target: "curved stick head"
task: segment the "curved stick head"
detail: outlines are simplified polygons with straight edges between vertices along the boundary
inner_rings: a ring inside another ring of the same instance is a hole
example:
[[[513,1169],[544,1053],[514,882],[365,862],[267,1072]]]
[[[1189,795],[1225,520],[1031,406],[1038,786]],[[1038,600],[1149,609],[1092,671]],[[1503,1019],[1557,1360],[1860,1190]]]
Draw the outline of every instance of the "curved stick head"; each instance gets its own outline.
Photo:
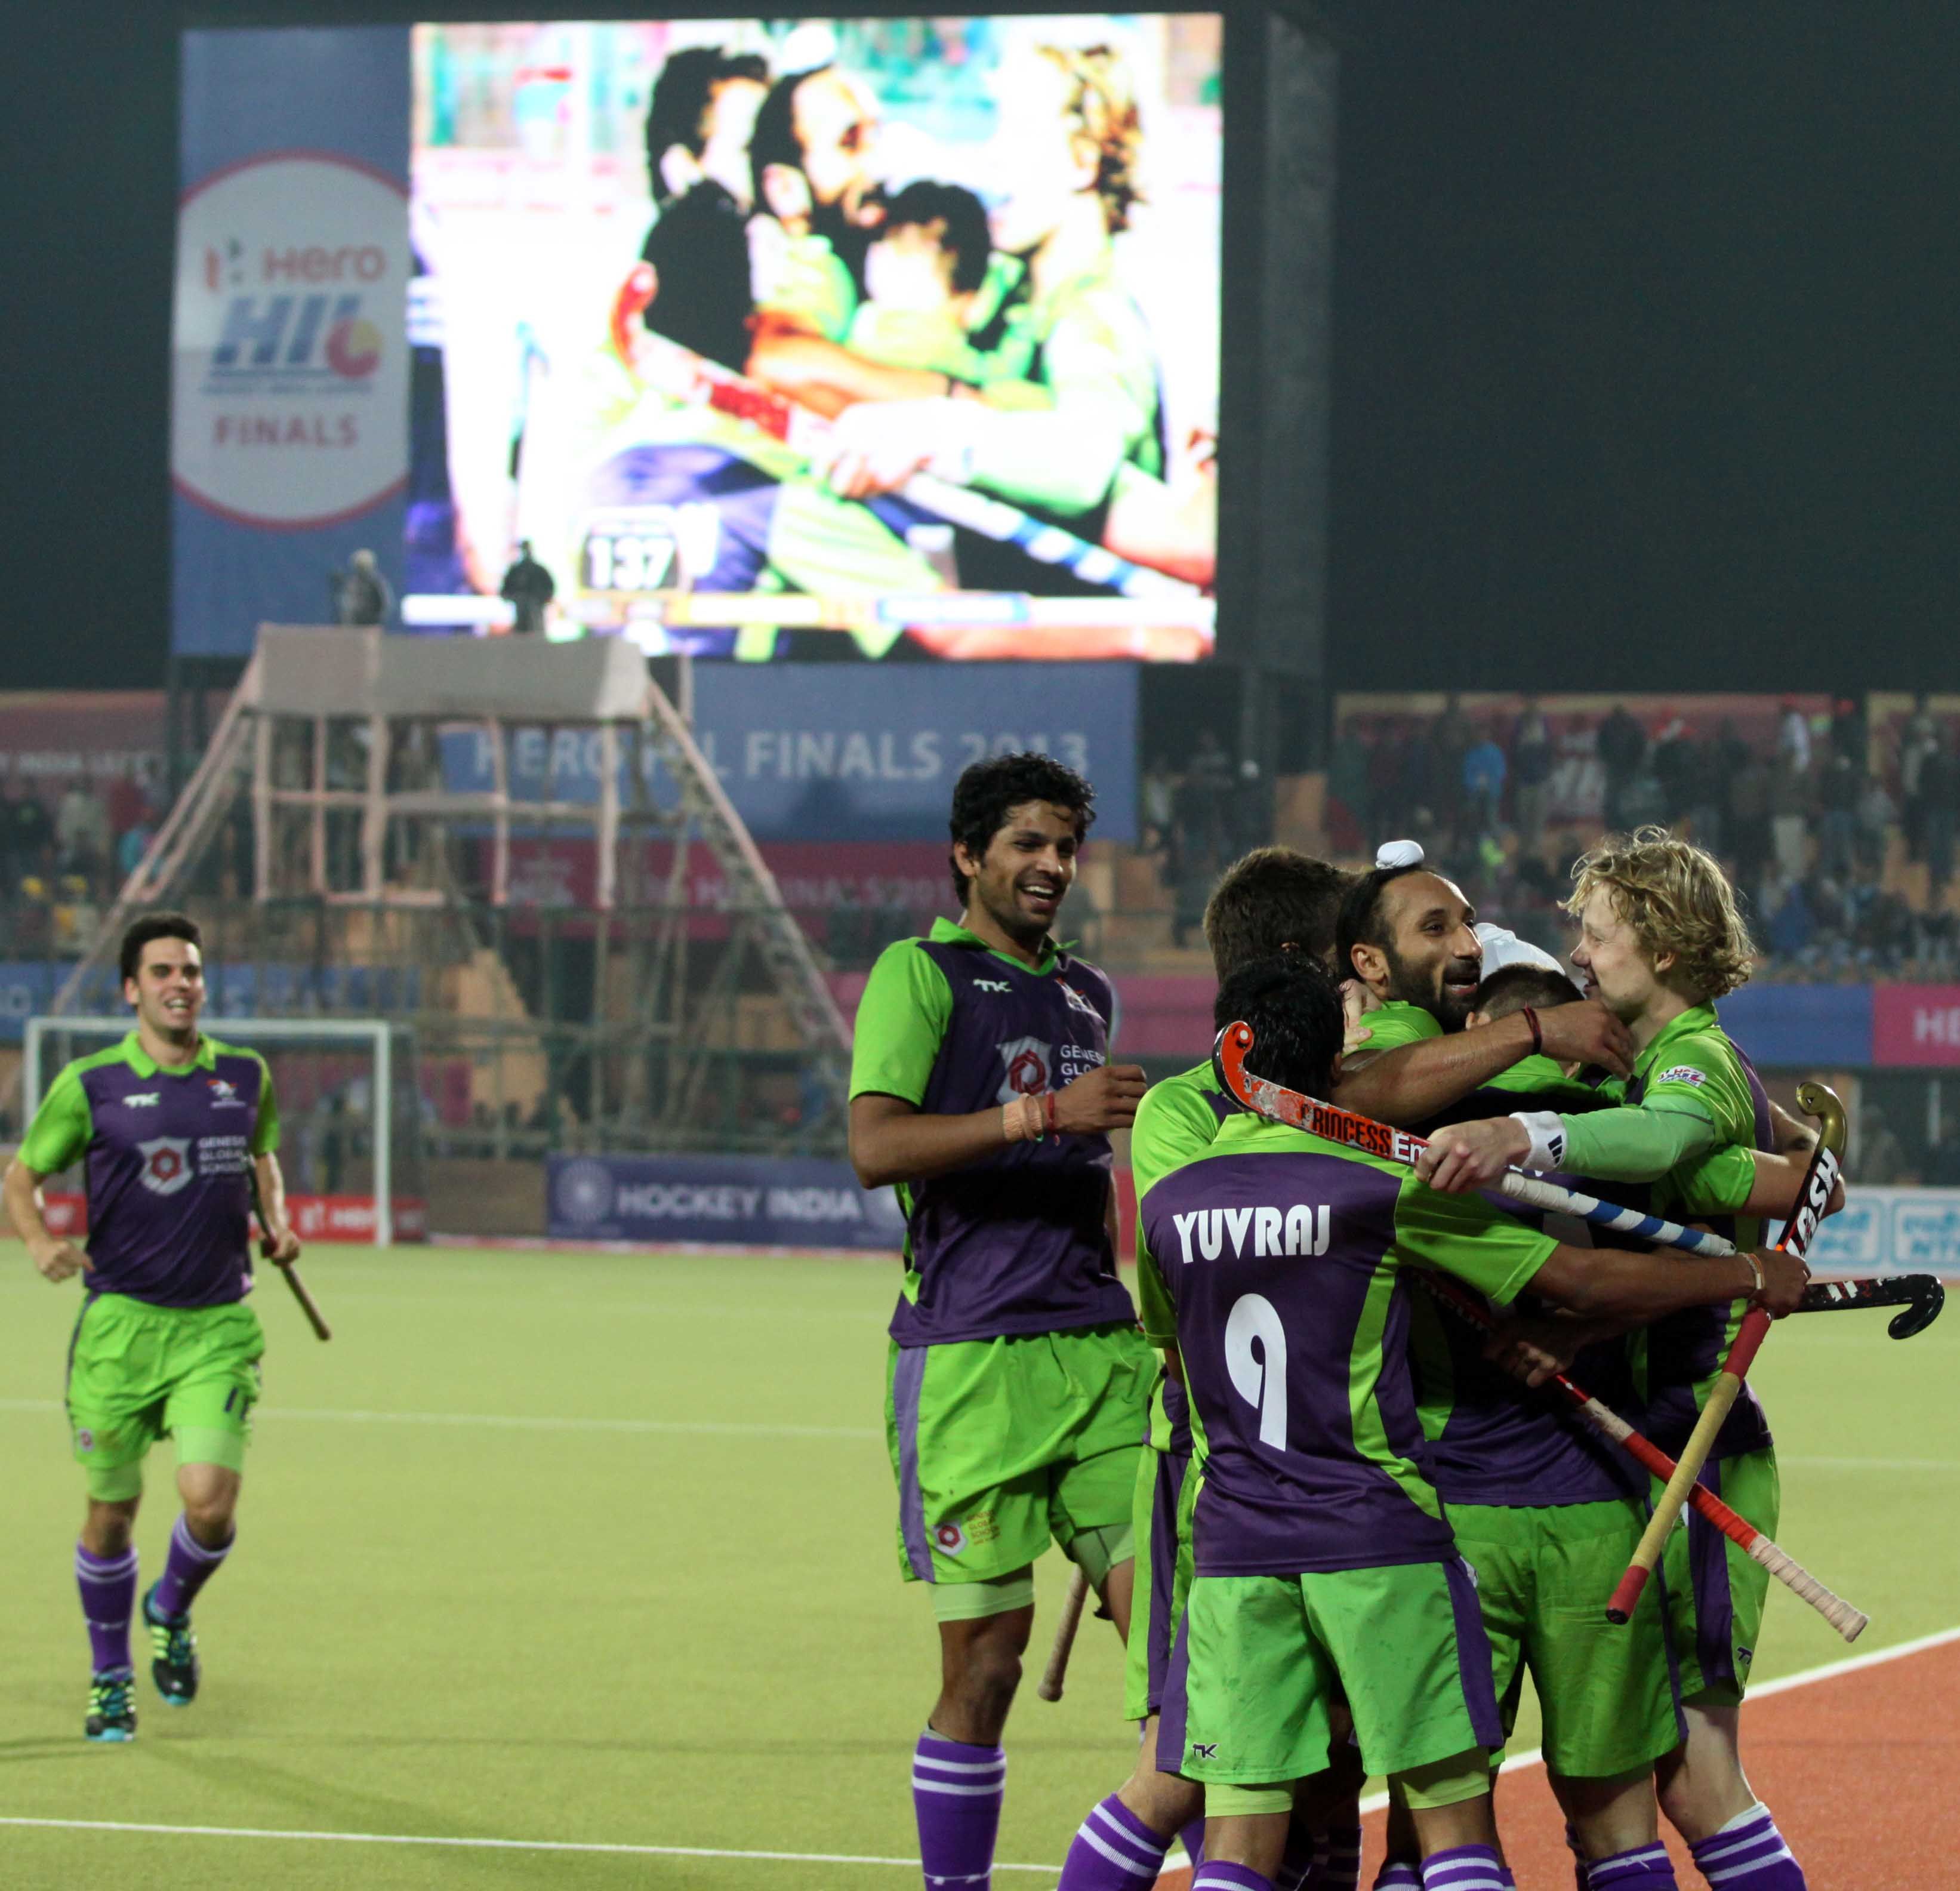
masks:
[[[1911,1304],[1896,1315],[1888,1324],[1888,1335],[1895,1340],[1903,1340],[1916,1335],[1931,1325],[1943,1310],[1945,1292],[1943,1284],[1936,1278],[1927,1276],[1923,1285]]]
[[[1245,1107],[1258,1107],[1250,1092],[1245,1068],[1245,1061],[1255,1039],[1251,1027],[1241,1020],[1229,1024],[1220,1032],[1214,1043],[1213,1059],[1214,1071],[1228,1094]]]
[[[1822,1144],[1841,1159],[1846,1147],[1847,1135],[1847,1114],[1841,1100],[1829,1086],[1815,1080],[1809,1080],[1799,1086],[1796,1097],[1799,1107],[1805,1113],[1818,1119]]]

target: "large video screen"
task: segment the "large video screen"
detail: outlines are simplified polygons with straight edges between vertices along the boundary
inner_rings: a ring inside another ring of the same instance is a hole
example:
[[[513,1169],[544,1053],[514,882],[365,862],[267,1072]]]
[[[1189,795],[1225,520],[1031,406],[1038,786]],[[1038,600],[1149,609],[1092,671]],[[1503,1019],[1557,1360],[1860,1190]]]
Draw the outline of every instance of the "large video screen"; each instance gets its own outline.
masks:
[[[1218,15],[444,24],[414,30],[410,152],[410,430],[401,612],[412,628],[521,625],[556,636],[624,632],[651,651],[730,657],[1196,659],[1212,649],[1220,273],[1220,19]]]

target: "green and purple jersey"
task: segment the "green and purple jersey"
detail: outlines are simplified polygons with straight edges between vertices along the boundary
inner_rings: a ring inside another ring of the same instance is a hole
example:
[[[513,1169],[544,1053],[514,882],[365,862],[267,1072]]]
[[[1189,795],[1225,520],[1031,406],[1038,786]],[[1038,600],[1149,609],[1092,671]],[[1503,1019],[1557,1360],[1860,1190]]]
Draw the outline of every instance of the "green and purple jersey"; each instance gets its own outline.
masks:
[[[1199,1576],[1244,1576],[1363,1568],[1449,1558],[1453,1541],[1432,1479],[1409,1356],[1411,1270],[1433,1269],[1458,1278],[1503,1306],[1527,1286],[1557,1244],[1475,1198],[1438,1195],[1400,1166],[1284,1125],[1239,1113],[1222,1124],[1209,1151],[1157,1182],[1141,1203],[1141,1232],[1174,1305],[1202,1486],[1192,1510],[1195,1570]]]
[[[1114,1161],[1106,1135],[1075,1135],[1007,1144],[954,1172],[898,1185],[907,1220],[906,1277],[889,1332],[902,1347],[1046,1332],[1134,1320],[1134,1309],[1118,1276],[1107,1224]],[[850,1094],[893,1095],[931,1115],[964,1115],[1062,1087],[1107,1061],[1114,992],[1104,974],[1052,943],[1034,968],[992,950],[974,934],[942,918],[927,938],[908,938],[886,948],[872,970],[857,1014]]]
[[[1131,1134],[1131,1170],[1138,1199],[1176,1168],[1207,1153],[1223,1119],[1236,1112],[1208,1061],[1150,1087],[1138,1107]],[[1160,1273],[1144,1240],[1138,1240],[1138,1294],[1144,1330],[1153,1345],[1165,1349],[1177,1344],[1176,1313]],[[1188,1402],[1182,1386],[1166,1374],[1161,1379],[1152,1404],[1150,1444],[1156,1450],[1188,1457],[1192,1448]]]
[[[1761,1220],[1735,1213],[1746,1201],[1755,1176],[1752,1151],[1771,1149],[1774,1141],[1768,1098],[1752,1068],[1720,1027],[1712,1005],[1692,1007],[1666,1024],[1638,1055],[1631,1078],[1606,1087],[1628,1106],[1688,1115],[1713,1126],[1715,1144],[1650,1186],[1640,1205],[1673,1218],[1707,1223],[1740,1246],[1754,1246],[1762,1237]],[[1678,1454],[1689,1434],[1747,1307],[1741,1300],[1728,1305],[1688,1310],[1659,1320],[1634,1339],[1636,1383],[1644,1400],[1643,1431],[1665,1450]],[[1752,1388],[1746,1383],[1714,1448],[1717,1460],[1764,1448],[1772,1442],[1768,1422]],[[1612,1199],[1627,1199],[1624,1188],[1615,1186]]]
[[[83,1160],[88,1216],[89,1290],[171,1307],[208,1307],[240,1300],[251,1287],[249,1167],[251,1160],[276,1150],[280,1126],[269,1072],[259,1054],[202,1036],[194,1062],[174,1068],[154,1063],[132,1031],[118,1044],[65,1065],[37,1113],[18,1152],[24,1167],[46,1176]]]

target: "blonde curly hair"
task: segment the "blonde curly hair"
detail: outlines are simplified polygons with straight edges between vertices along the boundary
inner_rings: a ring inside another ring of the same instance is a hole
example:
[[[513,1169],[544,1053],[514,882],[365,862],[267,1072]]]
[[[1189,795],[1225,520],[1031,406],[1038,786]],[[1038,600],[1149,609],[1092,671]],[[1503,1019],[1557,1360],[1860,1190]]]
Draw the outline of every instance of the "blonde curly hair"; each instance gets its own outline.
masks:
[[[1117,49],[1106,43],[1075,49],[1047,43],[1035,49],[1039,56],[1057,66],[1069,84],[1063,110],[1079,129],[1076,134],[1094,152],[1097,168],[1095,186],[1103,206],[1106,228],[1112,235],[1128,229],[1131,210],[1143,197],[1137,178],[1142,144],[1141,114],[1128,64]]]
[[[1615,911],[1631,928],[1650,960],[1674,956],[1666,979],[1706,1001],[1726,996],[1750,977],[1756,950],[1729,883],[1713,856],[1659,826],[1644,826],[1630,836],[1611,836],[1580,858],[1573,866],[1574,891],[1564,908],[1576,918],[1594,893],[1605,888]]]

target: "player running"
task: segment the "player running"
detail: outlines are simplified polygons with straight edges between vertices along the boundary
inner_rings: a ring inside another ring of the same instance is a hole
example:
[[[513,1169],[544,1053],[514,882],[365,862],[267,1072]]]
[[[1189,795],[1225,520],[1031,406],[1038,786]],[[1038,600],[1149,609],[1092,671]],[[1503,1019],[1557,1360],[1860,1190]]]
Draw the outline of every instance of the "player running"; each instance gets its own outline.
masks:
[[[1111,1129],[1129,1125],[1145,1084],[1141,1068],[1107,1062],[1113,995],[1108,979],[1052,937],[1092,814],[1093,788],[1048,756],[1023,753],[975,763],[961,775],[953,797],[951,865],[963,916],[886,949],[873,967],[858,1013],[851,1083],[850,1153],[864,1186],[896,1183],[908,1221],[905,1280],[891,1327],[886,1428],[899,1498],[898,1546],[902,1577],[930,1584],[942,1647],[942,1684],[914,1756],[912,1784],[926,1886],[987,1891],[1004,1788],[1004,1732],[1033,1620],[1032,1563],[1055,1540],[1090,1579],[1121,1634],[1128,1635],[1132,1577],[1131,1498],[1155,1364],[1116,1270]]]
[[[163,1436],[175,1438],[181,1504],[162,1576],[142,1598],[155,1686],[167,1704],[186,1706],[197,1695],[201,1670],[189,1614],[193,1600],[229,1554],[264,1341],[259,1318],[243,1299],[252,1287],[248,1168],[255,1169],[274,1259],[296,1260],[301,1246],[285,1220],[276,1106],[263,1059],[200,1033],[205,992],[199,928],[181,913],[154,913],[135,921],[123,939],[119,968],[136,1027],[116,1046],[67,1064],[55,1081],[3,1182],[8,1215],[40,1273],[54,1283],[85,1272],[87,1296],[71,1342],[67,1399],[75,1456],[84,1468],[88,1506],[75,1562],[94,1666],[84,1734],[92,1742],[130,1741],[137,1732],[129,1633],[138,1577],[132,1537],[148,1449]],[[88,1249],[51,1234],[38,1202],[39,1183],[85,1157]]]
[[[1775,1135],[1768,1101],[1748,1064],[1720,1027],[1713,1004],[1747,979],[1754,950],[1726,880],[1710,855],[1656,829],[1609,841],[1580,860],[1569,909],[1582,925],[1573,960],[1587,984],[1628,1025],[1639,1051],[1619,1107],[1583,1116],[1531,1110],[1438,1132],[1421,1166],[1440,1189],[1475,1188],[1509,1165],[1565,1170],[1627,1186],[1678,1220],[1732,1215],[1739,1245],[1758,1239],[1764,1197],[1759,1182]],[[1802,1891],[1803,1873],[1745,1778],[1739,1756],[1739,1711],[1761,1625],[1768,1574],[1698,1518],[1671,1538],[1663,1564],[1672,1638],[1680,1668],[1688,1737],[1656,1769],[1662,1809],[1688,1842],[1704,1875],[1726,1891]],[[1634,1343],[1647,1435],[1672,1456],[1684,1446],[1745,1310],[1741,1300],[1660,1321]],[[1701,1479],[1760,1531],[1774,1534],[1780,1501],[1771,1432],[1753,1390],[1745,1386]]]
[[[1426,1189],[1398,1166],[1246,1113],[1227,1120],[1208,1153],[1156,1183],[1141,1204],[1142,1231],[1173,1300],[1201,1464],[1191,1520],[1195,1571],[1163,1711],[1160,1758],[1207,1786],[1206,1858],[1192,1891],[1272,1891],[1297,1781],[1328,1764],[1332,1698],[1345,1695],[1367,1767],[1395,1781],[1417,1826],[1425,1886],[1497,1891],[1507,1884],[1491,1810],[1488,1753],[1500,1738],[1488,1653],[1471,1581],[1421,1463],[1424,1449],[1407,1357],[1410,1269],[1453,1274],[1503,1305],[1524,1288],[1579,1313],[1640,1320],[1742,1293],[1778,1314],[1795,1307],[1806,1275],[1800,1263],[1777,1253],[1717,1262],[1565,1247],[1481,1202],[1454,1202]],[[1326,1095],[1336,1076],[1343,1025],[1337,994],[1321,968],[1297,953],[1254,966],[1228,981],[1219,1004],[1252,1026],[1258,1073],[1310,1094]]]

